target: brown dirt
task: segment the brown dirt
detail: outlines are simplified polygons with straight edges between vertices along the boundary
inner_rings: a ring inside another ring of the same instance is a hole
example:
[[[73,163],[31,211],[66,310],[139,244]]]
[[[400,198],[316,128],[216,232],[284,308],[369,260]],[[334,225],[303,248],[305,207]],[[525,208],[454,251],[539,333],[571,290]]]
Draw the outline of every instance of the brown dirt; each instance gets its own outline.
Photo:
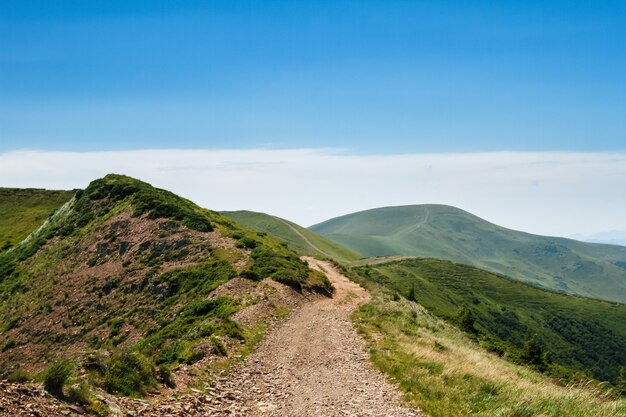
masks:
[[[357,334],[349,320],[349,314],[370,298],[365,290],[342,275],[330,263],[310,258],[305,258],[311,267],[325,273],[337,289],[332,299],[320,299],[306,304],[296,311],[282,325],[271,332],[247,361],[246,365],[235,371],[218,386],[221,398],[213,402],[217,410],[237,416],[421,416],[419,410],[409,409],[400,404],[398,391],[385,379],[384,375],[372,369],[367,359],[365,343]]]
[[[58,400],[45,391],[40,386],[32,384],[22,384],[0,381],[0,417],[26,416],[31,417],[64,416],[77,416],[85,413],[84,409],[78,406]]]
[[[31,275],[25,284],[25,296],[32,299],[8,307],[7,316],[20,317],[13,328],[0,335],[0,347],[12,340],[16,346],[0,354],[0,375],[7,374],[14,368],[20,366],[30,371],[40,371],[58,355],[80,356],[89,349],[87,339],[98,339],[105,343],[109,338],[110,330],[106,321],[98,319],[123,316],[131,307],[144,310],[143,315],[127,319],[120,332],[125,337],[118,347],[130,345],[142,336],[145,322],[153,322],[157,316],[161,293],[159,288],[150,289],[153,278],[171,269],[190,266],[215,258],[216,253],[231,260],[236,271],[242,270],[249,261],[249,251],[236,247],[236,241],[217,230],[210,232],[198,232],[166,219],[150,219],[146,215],[134,217],[127,211],[116,215],[75,241],[73,247],[66,243],[60,259],[51,263],[44,260],[51,250],[64,243],[54,238],[25,264]],[[161,261],[154,269],[145,259],[150,256],[159,257]],[[29,310],[11,311],[11,309],[27,305]],[[46,264],[50,267],[42,270],[36,266]],[[152,268],[153,272],[148,279],[148,273]]]

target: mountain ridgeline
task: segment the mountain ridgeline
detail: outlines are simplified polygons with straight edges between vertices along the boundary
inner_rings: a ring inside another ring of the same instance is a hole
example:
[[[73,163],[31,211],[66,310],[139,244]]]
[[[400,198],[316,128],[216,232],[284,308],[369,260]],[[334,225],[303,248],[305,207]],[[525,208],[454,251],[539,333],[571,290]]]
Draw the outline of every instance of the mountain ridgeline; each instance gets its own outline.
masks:
[[[23,242],[0,254],[0,377],[16,372],[39,372],[56,359],[67,358],[86,365],[96,383],[115,393],[136,394],[167,378],[162,372],[179,364],[191,365],[249,347],[257,339],[266,319],[274,314],[282,314],[292,302],[283,303],[277,295],[307,292],[330,294],[333,288],[324,275],[310,269],[297,255],[269,236],[252,231],[217,213],[200,207],[169,192],[125,176],[108,175],[79,192]],[[235,318],[250,307],[258,312],[243,325]]]
[[[562,238],[540,236],[511,230],[495,225],[457,208],[439,205],[415,205],[373,209],[338,217],[313,226],[309,229],[367,257],[390,256],[409,256],[444,259],[477,267],[535,285],[565,293],[574,294],[626,303],[626,247],[581,242]]]
[[[263,213],[247,211],[229,211],[220,213],[247,227],[269,235],[279,240],[291,249],[303,255],[308,255],[319,256],[336,260],[340,262],[352,262],[357,260],[362,257],[355,252],[333,241],[285,219]]]

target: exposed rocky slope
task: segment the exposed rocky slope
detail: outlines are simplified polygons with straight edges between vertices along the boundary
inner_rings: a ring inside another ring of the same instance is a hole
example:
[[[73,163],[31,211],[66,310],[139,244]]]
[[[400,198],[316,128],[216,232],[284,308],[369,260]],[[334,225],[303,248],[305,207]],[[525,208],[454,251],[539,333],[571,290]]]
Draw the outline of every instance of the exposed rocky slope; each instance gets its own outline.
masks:
[[[75,379],[118,394],[134,395],[165,389],[174,382],[179,390],[210,376],[211,363],[222,363],[251,348],[267,326],[311,294],[331,294],[332,288],[323,274],[313,271],[292,252],[271,238],[251,231],[218,214],[198,207],[186,200],[127,177],[110,175],[89,185],[24,242],[0,257],[0,376],[42,372],[56,359],[67,358],[75,365]]]

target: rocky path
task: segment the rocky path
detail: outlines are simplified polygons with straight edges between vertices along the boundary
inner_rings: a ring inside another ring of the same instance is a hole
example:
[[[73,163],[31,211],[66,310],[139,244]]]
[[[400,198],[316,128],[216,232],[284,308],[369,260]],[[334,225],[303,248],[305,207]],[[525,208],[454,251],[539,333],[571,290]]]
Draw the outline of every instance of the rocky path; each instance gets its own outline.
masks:
[[[398,393],[382,374],[373,370],[368,361],[364,341],[358,336],[348,318],[349,314],[361,304],[368,300],[368,293],[342,275],[329,263],[306,257],[310,266],[327,274],[337,291],[332,299],[323,299],[306,304],[298,310],[281,326],[270,333],[255,352],[249,358],[246,365],[233,373],[222,385],[223,390],[230,393],[226,400],[232,404],[231,414],[248,416],[420,416],[419,411],[400,406]]]
[[[333,298],[320,298],[304,303],[284,322],[270,332],[248,360],[204,390],[193,390],[181,396],[174,396],[154,402],[140,399],[99,397],[110,409],[112,417],[150,417],[195,417],[220,416],[243,417],[296,417],[312,416],[335,417],[373,416],[380,417],[421,417],[419,410],[409,409],[400,404],[397,389],[386,381],[384,375],[372,369],[367,357],[365,342],[355,331],[349,319],[350,313],[370,298],[365,290],[342,275],[329,263],[306,257],[310,266],[325,273],[337,289]],[[55,399],[40,388],[0,382],[0,417],[20,415],[37,417],[78,415],[86,412],[81,408]]]

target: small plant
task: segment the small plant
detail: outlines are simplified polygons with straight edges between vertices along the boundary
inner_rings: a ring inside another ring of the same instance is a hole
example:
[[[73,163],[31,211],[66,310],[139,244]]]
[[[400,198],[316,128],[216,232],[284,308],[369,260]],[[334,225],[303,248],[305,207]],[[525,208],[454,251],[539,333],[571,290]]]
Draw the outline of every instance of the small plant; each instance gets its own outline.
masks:
[[[624,366],[620,368],[619,375],[616,382],[616,387],[618,391],[621,395],[626,396],[626,366]]]
[[[435,341],[433,345],[433,350],[435,350],[437,352],[443,352],[449,349],[444,345],[437,341]]]
[[[253,249],[258,246],[258,242],[255,240],[251,238],[247,237],[243,237],[238,241],[236,245],[238,248]]]
[[[63,358],[50,364],[43,377],[44,387],[47,391],[54,395],[62,395],[64,386],[73,373],[74,369],[74,366],[71,361]]]
[[[460,327],[462,330],[471,334],[476,334],[477,332],[475,325],[475,319],[470,309],[469,310],[466,306],[462,306],[457,315],[457,317]]]
[[[413,284],[410,289],[407,298],[408,300],[414,302],[416,301],[415,286],[414,284]]]
[[[172,375],[172,371],[170,366],[166,364],[160,364],[157,369],[157,378],[159,382],[173,389],[176,385]]]
[[[209,340],[211,346],[216,353],[221,356],[227,356],[228,352],[226,347],[220,338],[215,335],[212,335]]]
[[[145,394],[147,389],[156,386],[156,380],[152,363],[145,357],[137,352],[121,352],[114,355],[111,359],[104,376],[104,385],[108,392],[123,394],[128,396]]]

